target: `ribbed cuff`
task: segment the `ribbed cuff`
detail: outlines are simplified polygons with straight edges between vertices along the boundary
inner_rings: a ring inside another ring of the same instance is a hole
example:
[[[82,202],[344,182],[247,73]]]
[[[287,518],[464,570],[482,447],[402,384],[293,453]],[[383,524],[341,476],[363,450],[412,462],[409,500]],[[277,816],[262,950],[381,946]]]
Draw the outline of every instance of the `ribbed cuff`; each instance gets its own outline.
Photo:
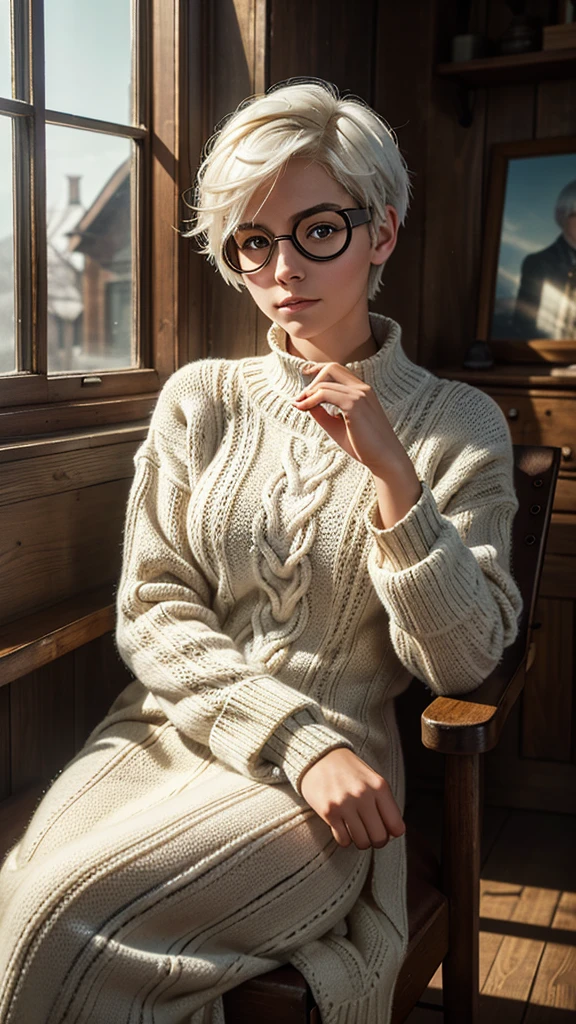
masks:
[[[262,749],[274,735],[280,737],[274,749],[278,752],[275,763],[284,770],[294,786],[304,769],[331,747],[348,744],[347,740],[326,725],[321,710],[310,697],[270,676],[263,676],[247,680],[234,686],[224,707],[213,725],[210,735],[210,749],[215,756],[241,773],[265,781],[280,781],[278,770],[273,770]],[[302,723],[295,719],[296,726],[285,722],[305,708],[308,716],[302,720],[305,725],[315,723],[302,732]],[[287,755],[286,766],[282,754],[285,750]]]
[[[423,492],[419,500],[402,520],[389,529],[380,530],[368,519],[375,541],[368,558],[368,569],[377,594],[397,626],[405,632],[420,637],[436,635],[448,631],[467,619],[477,602],[478,589],[482,580],[482,572],[472,552],[465,544],[453,523],[440,515],[434,498],[427,484],[422,483]]]
[[[377,498],[365,512],[366,526],[376,541],[376,564],[380,566],[386,565],[389,570],[400,571],[412,566],[426,558],[445,525],[445,521],[439,511],[429,485],[421,480],[422,492],[418,500],[400,521],[388,528],[382,530],[376,526]]]
[[[331,750],[342,746],[354,750],[353,743],[333,729],[317,720],[315,711],[305,708],[288,717],[279,725],[262,750],[262,756],[281,768],[296,791],[301,795],[300,785],[305,772],[317,761]]]

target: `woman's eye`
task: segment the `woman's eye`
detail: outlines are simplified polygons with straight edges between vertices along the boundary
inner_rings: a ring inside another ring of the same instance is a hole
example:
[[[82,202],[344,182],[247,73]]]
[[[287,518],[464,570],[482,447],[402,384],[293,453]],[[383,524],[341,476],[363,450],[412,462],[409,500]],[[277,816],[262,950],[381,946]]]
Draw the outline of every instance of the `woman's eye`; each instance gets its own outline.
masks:
[[[241,250],[253,250],[266,248],[269,244],[269,239],[265,236],[253,236],[244,240],[241,245]]]
[[[332,224],[318,224],[308,230],[308,237],[310,237],[319,240],[325,239],[331,236],[337,229]]]

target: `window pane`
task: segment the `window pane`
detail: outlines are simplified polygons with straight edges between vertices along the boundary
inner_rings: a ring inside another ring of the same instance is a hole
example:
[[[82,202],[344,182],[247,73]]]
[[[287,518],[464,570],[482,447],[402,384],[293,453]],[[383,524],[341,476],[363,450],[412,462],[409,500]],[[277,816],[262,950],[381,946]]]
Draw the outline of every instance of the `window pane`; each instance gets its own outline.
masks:
[[[14,270],[13,208],[12,187],[12,119],[0,115],[0,373],[13,372],[16,368],[15,355]]]
[[[131,202],[133,146],[130,140],[63,127],[46,125],[47,176],[48,338],[48,372],[83,370],[92,371],[130,367],[138,364],[133,351]]]
[[[46,106],[50,109],[121,123],[132,123],[131,100],[131,0],[100,0],[96,3],[89,3],[84,0],[52,0],[45,4],[46,72]]]
[[[10,0],[0,0],[0,95],[8,98],[12,98],[11,73],[11,46],[10,23]]]

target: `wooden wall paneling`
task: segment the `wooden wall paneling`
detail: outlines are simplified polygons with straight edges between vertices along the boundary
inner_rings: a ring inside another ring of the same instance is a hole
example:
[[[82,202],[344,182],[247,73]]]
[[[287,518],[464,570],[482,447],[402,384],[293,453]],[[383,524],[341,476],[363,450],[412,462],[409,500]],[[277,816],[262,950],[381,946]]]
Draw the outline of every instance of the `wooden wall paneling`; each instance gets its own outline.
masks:
[[[341,90],[359,96],[367,102],[372,104],[374,87],[376,36],[375,31],[379,5],[375,0],[358,0],[353,4],[345,3],[329,4],[329,14],[322,10],[317,26],[319,31],[318,44],[326,59],[325,66],[325,77]],[[327,49],[324,41],[327,37],[328,44]]]
[[[314,3],[298,5],[297,15],[293,5],[271,0],[270,7],[270,81],[274,84],[296,76],[317,77],[334,83],[340,90],[358,95],[369,103],[373,103],[373,86],[377,13],[379,6],[375,0],[357,0],[355,4],[335,3],[330,0],[318,0]]]
[[[576,513],[559,514],[553,513],[548,536],[547,547],[547,555],[558,554],[570,557],[576,557]]]
[[[522,756],[547,760],[570,762],[572,758],[573,693],[575,680],[574,639],[574,600],[563,599],[539,598],[535,617],[542,625],[535,635],[536,655],[531,671],[527,675],[523,698],[522,744]]]
[[[12,793],[17,793],[39,782],[49,782],[74,755],[74,674],[73,656],[70,654],[10,684],[11,722],[11,759]]]
[[[9,686],[2,686],[0,689],[0,800],[7,798],[10,794],[11,790],[10,737],[10,690]]]
[[[487,89],[486,125],[483,176],[483,206],[485,223],[490,183],[492,146],[501,142],[533,138],[536,95],[535,86],[529,82],[495,87]],[[478,293],[475,300],[477,309]]]
[[[543,566],[539,592],[540,598],[564,599],[576,601],[575,587],[576,571],[576,562],[571,558],[563,554],[553,554],[547,553]]]
[[[459,125],[457,110],[458,84],[432,77],[430,115],[428,121],[424,258],[420,334],[420,361],[429,368],[441,364],[460,364],[464,353],[476,335],[476,296],[480,271],[482,226],[482,171],[486,109],[486,90],[478,89],[475,94],[473,122],[468,128]],[[435,61],[447,59],[457,4],[442,5],[442,21],[439,25]]]
[[[2,487],[0,493],[0,506],[6,506],[28,500],[126,478],[133,475],[133,459],[137,445],[133,442],[125,442],[114,446],[113,452],[108,445],[93,449],[88,453],[83,449],[57,453],[5,464],[1,469]]]
[[[576,479],[572,476],[565,475],[558,478],[554,501],[554,508],[559,512],[572,513],[576,506],[575,496],[576,494]]]
[[[295,76],[312,76],[326,79],[330,79],[332,67],[330,52],[330,43],[331,39],[330,22],[332,12],[338,6],[328,0],[317,0],[311,3],[300,2],[297,7],[278,0],[270,0],[269,61],[270,83],[275,84]],[[354,11],[357,5],[345,5]]]
[[[207,109],[208,115],[207,136],[211,136],[218,122],[237,107],[239,103],[261,89],[266,77],[265,61],[266,49],[263,38],[266,31],[266,0],[216,0],[208,9],[207,27],[208,59]],[[258,312],[253,301],[246,291],[237,292],[232,286],[226,285],[215,269],[208,265],[205,269],[206,333],[207,350],[210,355],[233,359],[256,354],[258,332]]]
[[[74,654],[74,689],[75,693],[74,708],[74,739],[75,749],[79,749],[84,743],[92,729],[103,719],[115,699],[134,677],[118,654],[112,634],[107,634],[78,649]]]
[[[536,125],[536,138],[543,138],[576,134],[576,78],[564,80],[543,82],[538,87],[535,121]]]
[[[572,764],[565,764],[538,759],[522,759],[518,756],[500,755],[497,750],[486,757],[485,783],[485,804],[503,807],[525,808],[563,814],[576,814],[576,773]]]
[[[378,5],[374,74],[373,105],[377,112],[385,118],[396,134],[399,148],[410,170],[413,192],[404,227],[400,227],[396,248],[384,270],[381,290],[371,305],[373,309],[396,320],[402,327],[402,343],[408,357],[420,362],[419,347],[424,249],[425,212],[428,186],[426,161],[428,128],[430,115],[430,83],[434,68],[436,23],[433,5],[410,0],[398,5]]]
[[[23,501],[0,508],[0,622],[9,622],[25,614],[117,578],[121,561],[121,540],[127,500],[131,479],[122,479]]]

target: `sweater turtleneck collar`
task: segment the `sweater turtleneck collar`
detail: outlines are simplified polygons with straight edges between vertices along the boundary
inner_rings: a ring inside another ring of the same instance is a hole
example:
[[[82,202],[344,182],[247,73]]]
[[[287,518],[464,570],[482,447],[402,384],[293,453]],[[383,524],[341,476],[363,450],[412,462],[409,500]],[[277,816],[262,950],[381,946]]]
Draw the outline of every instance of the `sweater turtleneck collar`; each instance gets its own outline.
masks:
[[[312,416],[304,417],[301,411],[291,405],[291,400],[311,382],[316,372],[304,374],[303,368],[309,360],[290,354],[286,349],[287,334],[279,324],[273,323],[267,335],[270,355],[243,360],[243,373],[253,397],[266,410],[273,412],[299,433],[312,434],[320,429]],[[429,379],[429,372],[408,359],[401,345],[401,327],[395,320],[379,314],[369,313],[370,327],[377,346],[377,352],[367,358],[345,364],[348,369],[374,389],[385,411],[391,413]]]
[[[384,404],[390,406],[401,400],[411,393],[422,374],[422,369],[407,359],[401,344],[401,327],[395,320],[379,314],[369,313],[371,332],[377,346],[377,352],[366,358],[344,364],[348,369],[375,390]],[[287,333],[275,322],[268,332],[267,339],[273,358],[268,357],[270,364],[269,383],[292,399],[310,382],[317,372],[304,374],[302,369],[308,361],[287,351]]]

